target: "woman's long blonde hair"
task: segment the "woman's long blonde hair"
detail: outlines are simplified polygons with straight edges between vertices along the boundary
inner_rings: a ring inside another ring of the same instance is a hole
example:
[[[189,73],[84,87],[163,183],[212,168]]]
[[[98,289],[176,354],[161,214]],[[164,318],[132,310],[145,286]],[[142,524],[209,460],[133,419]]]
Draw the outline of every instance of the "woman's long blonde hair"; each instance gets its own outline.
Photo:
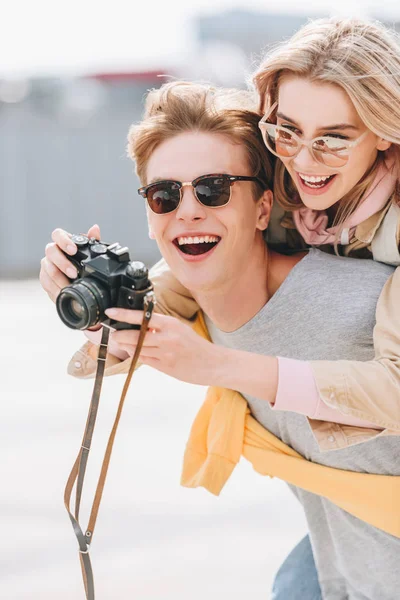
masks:
[[[400,39],[397,34],[381,24],[355,19],[343,19],[333,18],[312,21],[299,30],[290,40],[282,44],[265,57],[253,78],[260,100],[260,111],[265,112],[277,101],[280,79],[286,74],[295,74],[313,81],[330,83],[339,86],[347,93],[364,124],[376,135],[393,143],[390,152],[394,155],[397,169],[400,164]],[[379,150],[377,159],[372,167],[349,193],[341,200],[334,224],[342,224],[357,207],[374,179],[377,169],[385,157]],[[290,211],[300,208],[302,204],[295,187],[282,162],[277,159],[274,180],[274,195],[283,208]],[[396,189],[396,202],[400,195]]]

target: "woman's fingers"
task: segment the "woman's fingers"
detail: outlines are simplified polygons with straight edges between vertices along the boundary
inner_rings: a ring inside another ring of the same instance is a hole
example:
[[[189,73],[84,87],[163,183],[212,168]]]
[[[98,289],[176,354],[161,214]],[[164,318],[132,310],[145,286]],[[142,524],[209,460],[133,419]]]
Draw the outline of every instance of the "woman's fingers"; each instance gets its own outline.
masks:
[[[105,311],[106,315],[114,320],[130,324],[141,325],[143,318],[143,311],[139,310],[116,308],[110,308]],[[152,315],[150,324],[153,329],[157,330],[157,331],[161,329],[163,320],[165,324],[167,321],[174,320],[172,317],[156,314],[158,313],[153,313]]]
[[[143,346],[140,353],[140,360],[145,359],[150,359],[160,361],[160,359],[157,353],[157,348],[151,348]],[[136,345],[131,345],[125,344],[127,345],[118,345],[119,349],[124,351],[128,353],[131,358],[136,350]]]
[[[120,330],[112,333],[113,342],[123,345],[137,345],[139,337],[140,332],[137,330]],[[144,341],[144,345],[148,347],[158,347],[159,336],[153,334],[153,330],[149,329],[146,333]]]

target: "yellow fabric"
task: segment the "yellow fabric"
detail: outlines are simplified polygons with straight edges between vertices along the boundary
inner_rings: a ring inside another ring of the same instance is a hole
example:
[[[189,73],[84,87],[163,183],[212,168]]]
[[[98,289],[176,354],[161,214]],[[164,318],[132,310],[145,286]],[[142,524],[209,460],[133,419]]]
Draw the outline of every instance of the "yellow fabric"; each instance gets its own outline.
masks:
[[[275,476],[312,493],[325,497],[341,508],[360,519],[395,536],[400,538],[400,477],[360,473],[328,467],[310,462],[280,440],[260,425],[250,414],[247,403],[241,394],[231,390],[216,388],[209,388],[205,401],[194,421],[184,456],[181,484],[186,487],[203,487],[215,495],[219,494],[242,455],[252,463],[254,469],[262,475]],[[200,312],[193,327],[199,335],[209,339],[203,316]]]

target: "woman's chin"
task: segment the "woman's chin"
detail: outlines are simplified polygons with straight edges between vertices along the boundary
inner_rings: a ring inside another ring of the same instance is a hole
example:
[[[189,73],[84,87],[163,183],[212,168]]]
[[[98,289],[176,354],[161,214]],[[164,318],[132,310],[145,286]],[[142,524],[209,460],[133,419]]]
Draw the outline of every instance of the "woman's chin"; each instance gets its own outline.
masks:
[[[319,211],[328,209],[332,206],[338,202],[338,198],[328,193],[327,197],[319,196],[314,196],[308,195],[300,191],[299,193],[300,198],[304,206],[310,209]]]

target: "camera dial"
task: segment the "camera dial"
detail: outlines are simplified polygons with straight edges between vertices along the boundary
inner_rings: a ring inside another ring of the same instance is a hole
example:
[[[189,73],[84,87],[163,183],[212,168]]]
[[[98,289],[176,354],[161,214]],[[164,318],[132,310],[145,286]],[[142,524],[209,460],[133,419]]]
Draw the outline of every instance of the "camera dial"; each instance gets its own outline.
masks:
[[[91,246],[91,252],[93,255],[97,255],[106,254],[107,252],[107,247],[105,244],[99,243],[97,243]]]
[[[87,236],[79,234],[74,234],[71,236],[71,240],[79,247],[81,247],[85,246],[89,243],[89,239]]]
[[[131,261],[129,265],[127,266],[126,271],[127,275],[128,275],[133,278],[139,278],[147,277],[148,273],[148,271],[146,267],[143,262],[137,261]]]

